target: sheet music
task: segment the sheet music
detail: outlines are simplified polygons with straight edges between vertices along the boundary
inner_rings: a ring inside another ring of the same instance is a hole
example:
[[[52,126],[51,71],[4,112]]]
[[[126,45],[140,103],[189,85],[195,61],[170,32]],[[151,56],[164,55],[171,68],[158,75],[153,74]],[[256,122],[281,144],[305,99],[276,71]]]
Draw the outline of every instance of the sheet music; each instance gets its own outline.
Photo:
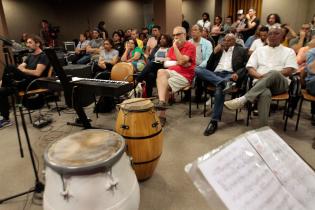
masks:
[[[247,210],[260,210],[264,209],[268,210],[303,209],[310,209],[309,206],[314,203],[310,199],[313,195],[315,188],[306,186],[307,182],[312,182],[311,187],[315,183],[313,180],[314,174],[300,158],[280,139],[275,137],[269,131],[259,136],[251,135],[248,140],[246,136],[237,138],[236,140],[211,157],[199,163],[198,168],[206,179],[229,209]],[[294,170],[300,170],[298,178],[292,179]],[[283,158],[290,165],[294,164],[294,168],[280,162]],[[300,186],[295,186],[298,180],[303,180],[303,183],[298,183]],[[263,141],[268,136],[269,141]],[[281,175],[277,177],[274,173]],[[307,168],[301,171],[300,168]],[[296,190],[293,194],[292,190]],[[299,177],[306,176],[306,178]]]
[[[307,209],[315,209],[315,178],[314,171],[291,149],[275,132],[270,129],[250,134],[246,137],[249,141],[263,158],[267,163],[275,175],[286,189]]]

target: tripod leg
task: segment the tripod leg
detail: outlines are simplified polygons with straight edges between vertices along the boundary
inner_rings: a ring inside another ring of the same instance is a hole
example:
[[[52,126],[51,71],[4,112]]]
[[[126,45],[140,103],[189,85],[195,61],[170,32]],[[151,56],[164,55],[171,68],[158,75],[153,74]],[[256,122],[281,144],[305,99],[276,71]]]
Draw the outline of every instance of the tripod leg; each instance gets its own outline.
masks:
[[[24,156],[23,148],[21,142],[21,138],[19,129],[19,125],[16,112],[16,108],[15,97],[12,95],[11,97],[13,110],[15,121],[17,133],[20,150],[20,154],[22,159]]]
[[[34,175],[35,173],[36,182],[39,181],[39,180],[36,167],[35,164],[34,155],[33,157],[33,152],[30,141],[27,128],[26,126],[25,119],[23,113],[22,107],[23,106],[19,105],[19,109],[21,117],[23,129],[24,131],[27,143],[30,155],[33,167]]]

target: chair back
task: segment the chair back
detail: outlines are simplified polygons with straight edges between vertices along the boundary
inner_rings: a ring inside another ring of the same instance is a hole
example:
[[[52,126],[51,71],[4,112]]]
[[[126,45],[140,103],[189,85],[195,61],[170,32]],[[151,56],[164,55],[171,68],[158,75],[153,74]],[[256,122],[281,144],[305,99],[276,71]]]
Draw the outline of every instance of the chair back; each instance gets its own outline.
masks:
[[[122,62],[114,65],[111,71],[111,80],[124,81],[133,82],[134,67],[133,66],[131,63]]]
[[[75,50],[75,42],[71,41],[66,41],[68,42],[64,42],[64,46],[66,51],[69,52],[74,52]]]

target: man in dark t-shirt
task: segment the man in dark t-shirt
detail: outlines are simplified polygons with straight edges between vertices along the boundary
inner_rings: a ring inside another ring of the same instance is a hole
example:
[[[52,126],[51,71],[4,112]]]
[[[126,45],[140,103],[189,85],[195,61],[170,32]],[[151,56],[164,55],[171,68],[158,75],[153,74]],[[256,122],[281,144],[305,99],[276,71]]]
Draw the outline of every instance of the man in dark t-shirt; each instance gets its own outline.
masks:
[[[30,35],[27,39],[27,43],[26,44],[29,49],[31,53],[22,64],[18,65],[17,68],[14,66],[9,66],[9,65],[5,67],[0,90],[0,113],[3,118],[0,122],[0,128],[10,124],[9,117],[9,111],[8,96],[16,91],[25,90],[30,83],[35,79],[40,77],[47,76],[50,66],[49,61],[46,55],[42,50],[43,43],[39,37]]]
[[[245,24],[246,24],[245,28],[240,31],[243,36],[243,39],[245,43],[246,41],[250,36],[254,35],[260,23],[260,21],[256,16],[256,10],[254,9],[249,9],[248,15],[247,13],[246,16]]]

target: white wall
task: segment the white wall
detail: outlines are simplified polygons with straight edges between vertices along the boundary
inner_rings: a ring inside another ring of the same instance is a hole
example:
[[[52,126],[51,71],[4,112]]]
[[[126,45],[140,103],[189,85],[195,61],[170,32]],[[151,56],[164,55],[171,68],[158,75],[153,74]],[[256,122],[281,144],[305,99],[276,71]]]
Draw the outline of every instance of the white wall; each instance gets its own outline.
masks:
[[[6,16],[9,32],[9,38],[18,40],[22,32],[34,33],[38,34],[39,32],[41,19],[46,19],[54,25],[60,26],[61,31],[60,36],[60,40],[71,40],[78,37],[79,34],[90,27],[91,29],[95,27],[100,20],[105,20],[107,29],[110,33],[117,29],[125,29],[130,27],[141,28],[144,26],[144,10],[142,0],[109,0],[105,1],[95,0],[86,1],[84,5],[81,1],[69,0],[65,1],[61,0],[34,0],[30,1],[20,0],[3,0],[4,11]]]
[[[183,0],[182,7],[182,11],[185,17],[185,21],[186,20],[190,23],[190,27],[191,26],[197,22],[201,17],[203,12],[207,12],[210,14],[210,18],[211,22],[213,22],[214,16],[214,4],[215,0]]]
[[[293,28],[293,29],[297,31],[304,22],[309,22],[308,17],[307,19],[308,13],[309,3],[314,1],[310,0],[298,0],[300,1],[294,0],[263,0],[262,11],[262,15],[261,19],[263,24],[267,23],[266,22],[266,17],[271,13],[276,13],[280,15],[282,23],[289,23]]]

